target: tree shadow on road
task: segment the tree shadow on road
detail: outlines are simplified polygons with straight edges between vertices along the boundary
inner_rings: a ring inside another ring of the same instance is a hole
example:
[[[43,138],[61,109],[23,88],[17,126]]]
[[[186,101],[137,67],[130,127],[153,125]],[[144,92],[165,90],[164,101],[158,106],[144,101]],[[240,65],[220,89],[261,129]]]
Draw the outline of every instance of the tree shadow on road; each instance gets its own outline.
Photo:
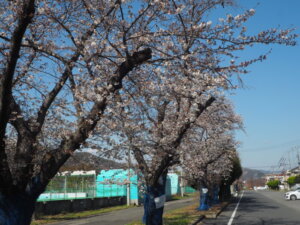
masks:
[[[244,211],[248,212],[252,212],[264,210],[275,210],[279,209],[279,206],[275,206],[271,204],[273,203],[264,200],[249,196],[246,196],[242,198],[241,203],[239,208],[239,212],[243,212]],[[247,204],[242,204],[242,203],[246,203]]]

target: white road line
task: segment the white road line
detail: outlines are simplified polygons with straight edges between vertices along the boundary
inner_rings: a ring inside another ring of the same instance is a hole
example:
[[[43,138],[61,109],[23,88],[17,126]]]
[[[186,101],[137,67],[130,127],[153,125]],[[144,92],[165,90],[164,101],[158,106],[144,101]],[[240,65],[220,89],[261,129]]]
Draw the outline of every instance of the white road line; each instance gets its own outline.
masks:
[[[231,217],[227,225],[231,225],[235,216],[236,213],[239,205],[244,193],[244,191],[243,191],[241,196],[237,204]]]

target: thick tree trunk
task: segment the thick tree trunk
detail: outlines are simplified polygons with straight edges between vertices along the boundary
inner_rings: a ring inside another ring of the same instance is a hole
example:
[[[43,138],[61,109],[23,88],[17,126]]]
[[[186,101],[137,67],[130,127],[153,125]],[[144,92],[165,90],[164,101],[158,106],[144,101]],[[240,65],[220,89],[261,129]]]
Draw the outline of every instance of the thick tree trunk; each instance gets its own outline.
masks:
[[[230,199],[231,197],[230,185],[228,184],[222,184],[220,187],[219,195],[219,199],[222,201],[225,201]]]
[[[224,184],[221,184],[220,186],[219,197],[220,201],[224,201],[224,188],[225,188]]]
[[[214,185],[213,187],[212,194],[212,202],[211,200],[212,205],[218,204],[220,203],[219,196],[220,189],[218,185]]]
[[[3,192],[4,191],[0,192],[0,225],[29,225],[31,221],[35,206],[36,201],[39,195],[45,190],[47,183],[42,184],[39,176],[36,176],[29,181],[25,189],[26,190],[19,189],[16,187],[11,188],[11,190]]]
[[[35,204],[37,198],[38,197],[29,195],[26,193],[16,193],[6,194],[0,193],[0,224],[3,225],[29,225],[31,221],[34,210]]]
[[[143,223],[147,225],[162,225],[163,223],[163,216],[164,204],[166,197],[165,192],[167,175],[165,174],[160,177],[158,181],[155,185],[147,186],[147,189],[144,198],[144,212]]]
[[[209,209],[209,205],[208,203],[209,199],[209,195],[207,186],[203,183],[205,182],[200,182],[200,189],[199,187],[200,193],[200,204],[198,208],[199,211],[204,211]]]

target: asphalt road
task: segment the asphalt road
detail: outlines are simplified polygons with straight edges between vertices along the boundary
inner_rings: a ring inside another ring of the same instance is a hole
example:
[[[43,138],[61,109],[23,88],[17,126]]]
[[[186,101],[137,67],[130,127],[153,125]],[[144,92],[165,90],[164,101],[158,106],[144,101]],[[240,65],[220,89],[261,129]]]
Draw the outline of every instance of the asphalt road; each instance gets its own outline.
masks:
[[[95,216],[83,219],[64,221],[57,223],[51,223],[51,225],[124,225],[132,222],[141,220],[143,215],[143,207],[136,207],[132,208],[105,213]],[[192,198],[188,198],[190,199],[187,199],[172,201],[165,203],[165,207],[164,212],[179,208],[187,206],[193,204],[195,200]]]
[[[201,224],[212,225],[300,225],[300,200],[294,201],[286,201],[283,196],[284,192],[260,191],[245,191],[242,198],[238,197],[233,204],[231,204],[221,213],[217,219],[206,219],[201,222]]]

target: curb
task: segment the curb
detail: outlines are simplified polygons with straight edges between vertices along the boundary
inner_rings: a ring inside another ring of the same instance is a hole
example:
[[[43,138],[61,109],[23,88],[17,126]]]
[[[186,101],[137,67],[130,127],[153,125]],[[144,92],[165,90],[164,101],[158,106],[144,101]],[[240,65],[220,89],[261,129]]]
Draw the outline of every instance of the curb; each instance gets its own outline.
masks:
[[[225,203],[224,203],[216,213],[209,213],[205,215],[205,218],[210,218],[208,219],[216,218],[217,218],[217,217],[230,203],[231,202],[227,202]]]
[[[205,217],[203,214],[202,216],[201,216],[189,224],[190,225],[196,225],[200,223]]]
[[[229,202],[225,202],[225,203],[221,205],[220,209],[216,212],[214,213],[210,213],[208,210],[207,213],[208,214],[202,215],[198,218],[189,224],[190,225],[199,225],[200,223],[204,218],[213,219],[217,218],[217,216],[231,203]]]

